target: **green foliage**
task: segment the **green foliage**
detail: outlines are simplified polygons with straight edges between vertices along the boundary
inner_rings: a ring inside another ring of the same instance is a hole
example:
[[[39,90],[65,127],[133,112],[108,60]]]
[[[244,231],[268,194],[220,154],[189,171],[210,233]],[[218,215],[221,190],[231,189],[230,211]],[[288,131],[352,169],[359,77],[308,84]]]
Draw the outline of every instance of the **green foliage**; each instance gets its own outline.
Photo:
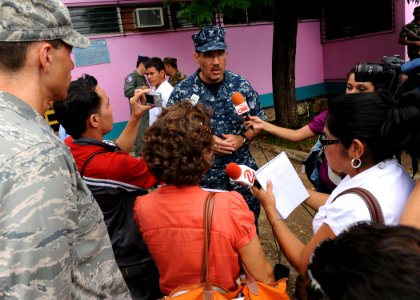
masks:
[[[192,0],[191,3],[181,3],[181,9],[178,14],[180,18],[184,19],[190,22],[195,26],[199,27],[203,27],[207,25],[213,24],[214,15],[217,13],[226,11],[227,12],[231,12],[235,9],[242,9],[244,10],[249,8],[251,4],[251,0]]]
[[[212,24],[214,12],[214,7],[208,6],[213,1],[208,0],[206,1],[199,1],[205,3],[195,3],[198,1],[194,1],[191,3],[181,3],[181,9],[178,13],[179,17],[186,20],[190,22],[195,26],[199,27],[203,27],[207,25]]]

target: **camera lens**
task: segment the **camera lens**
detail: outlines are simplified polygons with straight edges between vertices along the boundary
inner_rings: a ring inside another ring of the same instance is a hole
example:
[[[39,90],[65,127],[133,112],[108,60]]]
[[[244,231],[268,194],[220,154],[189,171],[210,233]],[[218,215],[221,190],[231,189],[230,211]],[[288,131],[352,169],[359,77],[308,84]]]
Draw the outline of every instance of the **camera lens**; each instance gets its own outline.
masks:
[[[377,77],[383,72],[383,66],[379,64],[369,63],[360,63],[356,65],[355,70],[355,81],[362,82],[375,82]]]
[[[154,96],[150,94],[146,94],[146,103],[150,104],[154,104]]]

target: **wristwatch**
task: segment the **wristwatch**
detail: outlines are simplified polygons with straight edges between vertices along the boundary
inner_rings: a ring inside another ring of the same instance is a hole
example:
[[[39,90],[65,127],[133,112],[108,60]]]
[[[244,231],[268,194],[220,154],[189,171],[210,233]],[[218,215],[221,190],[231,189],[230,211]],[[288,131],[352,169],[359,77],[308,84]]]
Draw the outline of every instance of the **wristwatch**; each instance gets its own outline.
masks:
[[[250,140],[248,139],[244,133],[239,134],[243,137],[243,145],[249,145],[250,144]]]

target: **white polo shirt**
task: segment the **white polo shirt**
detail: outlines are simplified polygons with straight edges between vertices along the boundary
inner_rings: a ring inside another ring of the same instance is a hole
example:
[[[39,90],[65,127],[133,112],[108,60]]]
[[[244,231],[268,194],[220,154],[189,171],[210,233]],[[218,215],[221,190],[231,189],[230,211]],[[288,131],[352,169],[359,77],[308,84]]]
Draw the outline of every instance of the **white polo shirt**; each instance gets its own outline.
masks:
[[[160,84],[158,88],[153,88],[152,91],[161,93],[162,98],[163,102],[161,106],[166,107],[168,99],[172,92],[173,88],[166,79],[164,82]],[[149,125],[150,127],[153,123],[161,113],[162,112],[162,108],[160,107],[156,107],[149,110]]]
[[[336,236],[349,226],[360,221],[366,221],[371,219],[367,205],[358,195],[350,193],[341,196],[331,203],[336,196],[343,191],[353,187],[361,187],[370,191],[377,199],[381,207],[386,225],[395,225],[399,223],[400,216],[407,200],[414,186],[414,182],[404,168],[400,165],[396,159],[388,159],[351,178],[347,175],[334,190],[328,199],[325,205],[320,207],[313,221],[313,229],[315,234],[324,223],[328,224]]]

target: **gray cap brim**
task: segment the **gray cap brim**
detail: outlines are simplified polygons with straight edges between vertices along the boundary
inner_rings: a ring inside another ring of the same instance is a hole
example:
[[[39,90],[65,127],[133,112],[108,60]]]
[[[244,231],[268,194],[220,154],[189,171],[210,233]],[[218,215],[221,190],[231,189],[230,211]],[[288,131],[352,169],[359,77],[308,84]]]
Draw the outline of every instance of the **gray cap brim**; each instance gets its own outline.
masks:
[[[62,41],[71,46],[78,48],[88,48],[90,45],[90,41],[89,39],[78,32],[74,30],[71,31],[73,32],[61,38]]]
[[[87,48],[90,44],[90,40],[74,30],[72,25],[70,13],[67,7],[61,2],[57,0],[0,0],[0,41],[11,42],[23,42],[42,41],[61,40],[71,46],[79,48]]]

